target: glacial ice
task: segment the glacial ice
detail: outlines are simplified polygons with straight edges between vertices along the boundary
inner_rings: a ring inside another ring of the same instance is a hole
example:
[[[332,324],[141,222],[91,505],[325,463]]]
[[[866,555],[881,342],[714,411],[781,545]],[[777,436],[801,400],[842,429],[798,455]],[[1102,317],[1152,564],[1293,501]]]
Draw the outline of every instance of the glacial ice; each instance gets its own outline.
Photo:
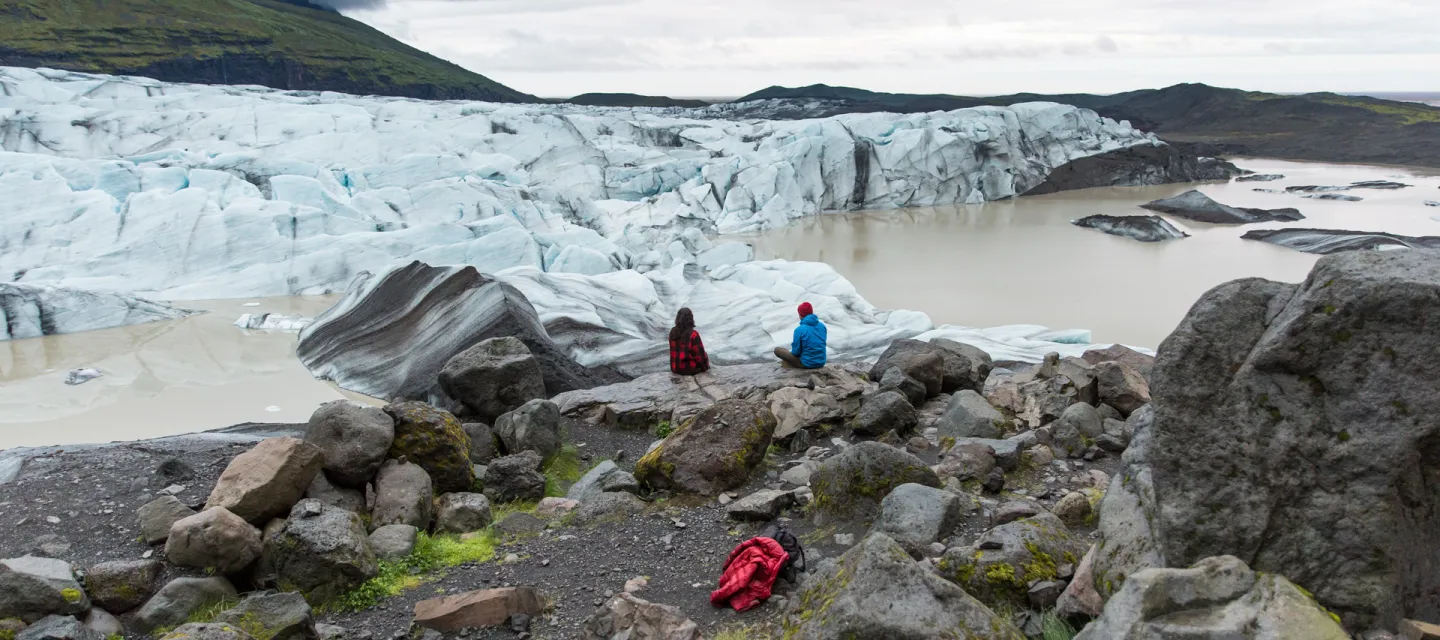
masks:
[[[758,231],[829,211],[977,202],[1015,196],[1044,181],[1051,170],[1075,159],[1129,147],[1164,144],[1149,135],[1075,107],[1042,102],[921,114],[872,113],[793,121],[727,120],[713,110],[637,109],[428,101],[243,87],[171,84],[147,79],[0,67],[0,194],[0,279],[175,300],[311,294],[341,291],[357,276],[417,260],[434,265],[471,265],[527,292],[550,328],[578,319],[599,320],[625,338],[597,353],[580,344],[565,345],[584,364],[651,364],[658,348],[653,327],[668,324],[677,303],[747,317],[709,329],[722,358],[750,359],[785,339],[795,299],[810,295],[831,303],[832,349],[857,353],[934,328],[923,313],[873,310],[832,268],[813,263],[755,263],[744,244],[715,244],[705,236]],[[1015,339],[993,340],[997,348],[1039,357]]]
[[[47,335],[71,333],[173,319],[191,315],[192,311],[177,308],[124,294],[97,293],[43,285],[13,284],[0,282],[0,340],[33,338]]]

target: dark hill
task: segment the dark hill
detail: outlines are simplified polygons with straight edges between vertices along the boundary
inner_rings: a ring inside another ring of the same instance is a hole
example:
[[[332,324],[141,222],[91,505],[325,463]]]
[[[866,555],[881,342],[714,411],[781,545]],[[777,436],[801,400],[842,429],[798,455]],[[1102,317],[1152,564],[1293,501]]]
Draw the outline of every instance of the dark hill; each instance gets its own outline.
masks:
[[[708,106],[710,103],[700,100],[692,100],[671,98],[663,96],[649,96],[630,93],[585,93],[559,102],[579,105],[609,107],[664,107],[695,108]]]
[[[321,90],[434,99],[468,99],[511,102],[540,100],[402,43],[358,21],[299,0],[0,0],[0,65],[54,68],[90,72],[147,76],[165,81],[226,84],[253,84],[292,90]]]

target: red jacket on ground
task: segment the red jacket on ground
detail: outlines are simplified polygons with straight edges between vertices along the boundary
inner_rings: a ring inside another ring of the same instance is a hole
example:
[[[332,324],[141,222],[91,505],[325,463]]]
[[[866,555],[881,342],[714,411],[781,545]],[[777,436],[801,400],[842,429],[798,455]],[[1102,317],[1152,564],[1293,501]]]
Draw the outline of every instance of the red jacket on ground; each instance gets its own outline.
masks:
[[[783,564],[789,559],[788,554],[775,539],[764,537],[756,537],[742,543],[732,551],[720,578],[718,590],[712,592],[710,598],[713,606],[731,605],[738,613],[756,606],[771,595],[773,585]]]
[[[670,366],[672,373],[683,375],[693,375],[707,371],[709,367],[709,361],[700,337],[697,331],[692,330],[688,338],[678,341],[673,339],[669,340],[670,360]]]

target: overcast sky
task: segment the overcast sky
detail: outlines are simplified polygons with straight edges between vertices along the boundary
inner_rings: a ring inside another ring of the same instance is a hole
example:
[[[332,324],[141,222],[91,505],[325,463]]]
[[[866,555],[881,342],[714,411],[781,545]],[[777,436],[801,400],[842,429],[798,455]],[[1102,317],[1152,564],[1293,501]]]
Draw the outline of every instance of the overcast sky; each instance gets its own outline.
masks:
[[[992,94],[1019,92],[1109,92],[1193,82],[1271,91],[1440,91],[1440,0],[784,0],[326,0],[345,12],[403,41],[525,92],[547,97],[565,97],[590,91],[625,92],[679,96],[737,96],[772,85],[794,86],[823,83],[897,92]]]

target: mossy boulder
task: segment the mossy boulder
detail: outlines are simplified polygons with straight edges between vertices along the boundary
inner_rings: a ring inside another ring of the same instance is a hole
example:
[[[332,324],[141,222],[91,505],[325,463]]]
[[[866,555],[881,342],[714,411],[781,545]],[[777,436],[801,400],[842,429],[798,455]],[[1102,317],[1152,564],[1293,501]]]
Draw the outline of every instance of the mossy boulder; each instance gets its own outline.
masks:
[[[0,560],[0,618],[18,618],[31,623],[48,615],[78,615],[90,608],[90,601],[76,579],[73,568],[68,562],[58,559],[23,556],[24,557]]]
[[[1021,640],[1025,637],[1015,626],[955,585],[930,572],[914,561],[899,544],[883,534],[871,534],[838,559],[819,564],[789,604],[783,622],[786,640],[827,640],[835,638],[862,640],[967,640],[975,638],[990,640]]]
[[[707,495],[713,495],[742,485],[752,472],[763,460],[777,425],[776,419],[765,403],[736,399],[729,399],[718,402],[702,411],[669,436],[656,448],[637,461],[634,474],[640,482],[652,488]]]
[[[219,623],[227,623],[241,628],[259,640],[266,638],[273,640],[313,640],[317,636],[312,608],[300,594],[265,592],[248,595],[236,606],[219,614],[215,621]]]
[[[939,573],[990,606],[1012,606],[1023,608],[1028,605],[1027,592],[1032,581],[1057,580],[1059,566],[1064,564],[1077,565],[1087,548],[1055,515],[1046,512],[996,527],[983,534],[970,547],[956,547],[947,551],[938,564]]]
[[[435,493],[463,492],[472,490],[475,479],[472,463],[470,459],[471,441],[461,423],[452,414],[425,403],[414,401],[390,404],[384,409],[395,421],[395,435],[387,457],[392,459],[403,458],[423,468],[432,479]]]
[[[284,590],[300,592],[312,601],[323,601],[340,595],[378,574],[377,560],[369,544],[365,526],[356,514],[312,500],[303,500],[295,506],[279,535],[265,540],[279,586]]]
[[[850,517],[868,519],[878,514],[881,501],[900,485],[911,483],[937,488],[941,486],[938,475],[918,458],[900,449],[876,442],[863,442],[847,448],[841,453],[821,463],[811,476],[811,487],[814,494],[813,507],[820,514],[842,518]]]
[[[90,567],[85,574],[85,589],[94,604],[113,614],[123,614],[141,605],[154,590],[155,582],[164,567],[159,560],[120,560],[100,563]]]

